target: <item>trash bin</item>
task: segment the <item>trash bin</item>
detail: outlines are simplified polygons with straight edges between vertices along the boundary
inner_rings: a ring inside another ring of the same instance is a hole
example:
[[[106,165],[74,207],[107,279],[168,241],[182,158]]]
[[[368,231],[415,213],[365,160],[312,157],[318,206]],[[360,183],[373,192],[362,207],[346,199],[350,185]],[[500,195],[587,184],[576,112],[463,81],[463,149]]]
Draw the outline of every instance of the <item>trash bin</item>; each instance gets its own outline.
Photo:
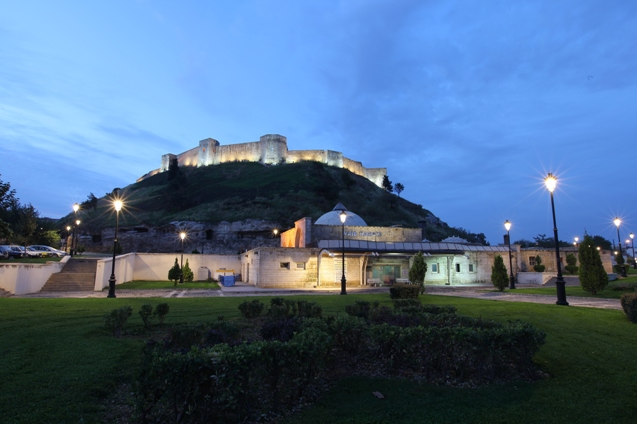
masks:
[[[233,275],[224,276],[224,277],[222,282],[223,286],[228,287],[234,286],[235,282],[235,276]]]

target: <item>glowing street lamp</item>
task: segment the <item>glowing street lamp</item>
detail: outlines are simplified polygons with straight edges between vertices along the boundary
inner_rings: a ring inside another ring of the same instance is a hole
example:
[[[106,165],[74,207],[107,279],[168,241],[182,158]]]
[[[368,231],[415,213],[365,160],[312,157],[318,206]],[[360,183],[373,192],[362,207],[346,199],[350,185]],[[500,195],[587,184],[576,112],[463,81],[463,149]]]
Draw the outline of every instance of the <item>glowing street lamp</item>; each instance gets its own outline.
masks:
[[[183,230],[179,235],[181,240],[181,261],[180,280],[180,285],[184,283],[183,277],[184,279],[183,272],[183,260],[184,244],[184,240],[186,236],[186,234]]]
[[[109,279],[109,292],[107,296],[109,298],[115,298],[115,287],[116,283],[115,270],[116,254],[118,243],[119,212],[122,210],[123,202],[119,199],[113,200],[113,206],[116,212],[116,225],[114,238],[113,249],[112,266],[112,270],[111,275]]]
[[[618,244],[619,250],[619,255],[622,256],[621,237],[620,239],[619,227],[621,224],[621,219],[617,217],[613,221],[617,229]],[[625,266],[621,266],[621,276],[623,277],[627,277],[626,270]]]
[[[76,255],[77,253],[77,241],[75,235],[76,228],[80,225],[81,221],[79,219],[75,221],[74,233],[74,237],[73,243],[74,241],[74,246],[73,248],[75,252]],[[79,234],[79,229],[78,232]]]
[[[344,224],[347,218],[346,210],[345,212],[344,208],[339,215],[340,220],[342,224],[342,267],[341,290],[341,295],[347,295],[346,288],[345,264],[345,257],[344,234]]]
[[[567,306],[569,305],[566,299],[565,282],[562,275],[559,249],[558,228],[557,230],[553,193],[556,187],[557,181],[555,177],[552,173],[549,173],[545,179],[545,184],[550,193],[554,230],[554,237],[556,254],[557,274],[556,284],[557,292],[557,300],[556,304]]]
[[[506,220],[504,224],[505,228],[507,231],[506,241],[507,241],[509,257],[510,266],[509,267],[510,272],[509,281],[510,279],[510,284],[509,288],[511,289],[515,289],[515,281],[513,273],[512,262],[511,252],[510,235],[509,230],[510,232],[511,225],[512,225],[510,221]]]
[[[576,246],[578,246],[579,238],[580,237],[575,237],[574,240],[574,246],[578,247]]]
[[[71,242],[71,247],[70,256],[73,257],[74,255],[74,245],[76,245],[75,241],[76,239],[76,229],[74,225],[73,232],[73,236]],[[75,203],[72,207],[75,215],[75,220],[77,223],[77,212],[78,212],[80,208],[80,204]]]

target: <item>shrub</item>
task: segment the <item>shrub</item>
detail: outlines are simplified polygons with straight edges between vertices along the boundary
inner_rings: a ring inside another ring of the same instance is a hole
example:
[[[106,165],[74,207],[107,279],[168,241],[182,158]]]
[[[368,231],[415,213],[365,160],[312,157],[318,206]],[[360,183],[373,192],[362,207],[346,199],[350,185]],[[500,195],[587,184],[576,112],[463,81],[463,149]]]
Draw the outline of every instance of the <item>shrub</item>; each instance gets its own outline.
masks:
[[[346,313],[352,316],[368,319],[371,310],[377,308],[379,304],[378,302],[371,303],[367,301],[355,301],[355,304],[346,306]]]
[[[428,313],[433,315],[448,314],[455,314],[457,310],[455,306],[451,305],[423,305],[423,312]]]
[[[416,284],[419,288],[420,294],[424,294],[425,290],[424,282],[427,269],[427,265],[424,260],[423,254],[419,251],[414,257],[413,262],[408,274],[409,280],[412,284]]]
[[[579,278],[582,289],[593,294],[603,290],[608,284],[608,275],[604,269],[600,255],[593,238],[585,234],[584,239],[578,248],[578,252],[580,264],[579,271]]]
[[[263,323],[260,331],[261,335],[264,340],[275,340],[283,342],[289,341],[300,328],[301,327],[300,322],[297,318],[291,317],[285,318],[271,319]]]
[[[390,288],[390,299],[417,299],[419,295],[420,289],[421,288],[417,285],[397,284]]]
[[[156,306],[153,314],[158,317],[160,325],[163,325],[165,318],[165,317],[169,312],[169,305],[166,303],[161,303]]]
[[[620,302],[623,309],[628,319],[633,323],[637,323],[637,293],[624,293],[621,298]]]
[[[256,318],[260,316],[265,306],[260,300],[256,299],[251,301],[246,301],[242,303],[238,307],[243,317],[247,319],[251,319]]]
[[[204,343],[206,346],[210,346],[222,343],[231,344],[236,341],[240,333],[240,328],[233,322],[220,319],[208,325],[208,329],[204,336]]]
[[[569,274],[577,274],[579,269],[580,268],[576,265],[577,263],[577,259],[575,255],[571,253],[568,253],[566,257],[567,266],[566,264],[565,269]]]
[[[353,355],[357,355],[363,346],[363,342],[367,333],[367,326],[362,318],[360,318],[348,315],[338,315],[330,324],[330,333],[332,336],[334,341],[334,345],[344,351]]]
[[[268,316],[272,318],[279,319],[284,318],[291,317],[296,315],[296,302],[279,297],[275,297],[271,299],[270,308],[268,311]]]
[[[322,315],[322,307],[318,303],[301,300],[297,302],[297,316],[300,318],[320,318]]]
[[[183,277],[184,281],[188,281],[189,282],[193,281],[194,277],[194,273],[193,272],[189,266],[189,262],[186,258],[186,262],[182,270],[183,273]]]
[[[177,325],[172,328],[168,341],[171,348],[176,349],[189,349],[193,346],[199,346],[203,344],[204,336],[207,332],[209,327],[199,321],[198,323],[190,323]]]
[[[624,282],[626,283],[621,283],[610,286],[609,289],[615,291],[626,291],[637,290],[637,282]]]
[[[509,282],[509,277],[507,274],[507,270],[504,264],[503,259],[501,255],[496,255],[494,261],[492,268],[491,279],[492,284],[500,291],[503,291],[507,286]]]
[[[132,306],[125,306],[120,308],[112,310],[112,311],[104,316],[105,325],[108,329],[112,331],[113,335],[114,336],[119,338],[125,330],[125,327],[128,319],[132,314]]]
[[[150,321],[152,316],[153,310],[153,306],[149,304],[145,304],[140,307],[139,314],[141,317],[144,324],[144,329],[149,329],[151,325]]]
[[[170,269],[168,273],[168,277],[169,281],[174,281],[174,282],[176,286],[177,282],[180,278],[181,274],[181,270],[177,258],[175,258],[175,262],[172,268]]]
[[[546,266],[542,265],[542,260],[540,256],[538,254],[535,258],[535,264],[533,267],[535,272],[543,272],[545,271],[545,267]]]

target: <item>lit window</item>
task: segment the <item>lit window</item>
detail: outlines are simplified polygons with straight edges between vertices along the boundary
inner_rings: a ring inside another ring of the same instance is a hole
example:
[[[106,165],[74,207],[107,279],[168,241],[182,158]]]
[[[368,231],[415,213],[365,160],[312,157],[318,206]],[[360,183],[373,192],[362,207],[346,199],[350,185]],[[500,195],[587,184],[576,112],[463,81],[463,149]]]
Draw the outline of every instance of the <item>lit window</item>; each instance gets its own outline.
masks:
[[[461,271],[461,266],[458,262],[456,265],[455,263],[455,269],[457,273],[460,273]]]

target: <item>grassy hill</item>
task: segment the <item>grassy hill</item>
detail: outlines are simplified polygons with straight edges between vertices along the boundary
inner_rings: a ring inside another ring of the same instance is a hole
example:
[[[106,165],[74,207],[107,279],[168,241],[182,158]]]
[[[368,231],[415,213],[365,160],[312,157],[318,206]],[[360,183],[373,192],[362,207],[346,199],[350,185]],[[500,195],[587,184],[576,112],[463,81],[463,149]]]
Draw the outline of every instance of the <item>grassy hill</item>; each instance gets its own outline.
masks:
[[[176,173],[164,172],[121,189],[120,194],[125,200],[125,210],[120,216],[120,225],[158,227],[174,221],[191,221],[217,223],[223,221],[231,222],[249,219],[259,219],[275,222],[283,229],[292,227],[295,220],[305,217],[316,219],[341,202],[350,210],[358,214],[371,226],[391,226],[418,227],[418,221],[427,220],[427,237],[432,240],[439,240],[450,235],[473,236],[460,229],[451,228],[423,207],[386,192],[368,180],[343,169],[329,166],[316,162],[304,162],[271,166],[248,162],[237,162],[199,168],[180,168]],[[109,197],[105,196],[98,201],[95,209],[85,208],[82,214],[82,227],[97,230],[115,225],[115,217]],[[62,219],[62,223],[71,222],[72,214]]]

